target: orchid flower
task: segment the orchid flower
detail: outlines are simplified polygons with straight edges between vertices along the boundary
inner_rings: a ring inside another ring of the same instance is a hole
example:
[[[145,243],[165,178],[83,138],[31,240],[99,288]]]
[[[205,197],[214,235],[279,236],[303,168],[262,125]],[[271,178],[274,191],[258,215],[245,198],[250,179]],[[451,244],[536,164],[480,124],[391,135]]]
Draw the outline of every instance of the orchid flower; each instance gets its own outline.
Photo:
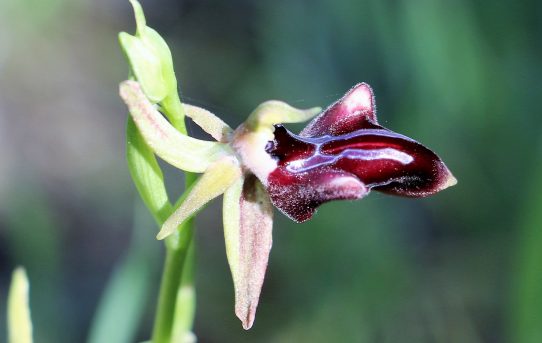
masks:
[[[147,27],[140,5],[133,0],[138,28],[136,37],[122,32],[120,39],[137,81],[131,80],[121,82],[120,93],[143,140],[152,152],[168,163],[184,171],[202,174],[162,226],[156,238],[163,239],[177,232],[184,222],[192,217],[210,201],[223,194],[223,222],[227,257],[233,278],[235,293],[235,311],[246,330],[253,324],[272,243],[273,206],[296,222],[309,220],[321,204],[332,200],[361,199],[373,190],[406,197],[425,197],[455,184],[456,180],[442,161],[436,154],[416,141],[380,126],[377,121],[375,102],[372,90],[366,83],[357,84],[340,99],[323,111],[319,108],[300,110],[276,100],[264,102],[255,109],[244,123],[234,130],[212,113],[202,108],[178,102],[185,114],[214,138],[215,142],[196,139],[178,130],[179,125],[184,128],[183,118],[162,115],[160,105],[178,99],[171,55],[166,44],[157,32]],[[302,122],[313,119],[298,136],[290,132],[281,124]]]
[[[420,143],[378,125],[372,89],[365,83],[358,84],[309,123],[300,135],[294,135],[279,124],[306,121],[321,111],[317,108],[300,110],[278,101],[268,101],[257,107],[245,123],[234,130],[210,112],[195,106],[184,105],[185,113],[218,142],[202,141],[180,133],[168,122],[146,96],[137,81],[124,81],[120,87],[120,93],[145,141],[158,156],[172,165],[186,171],[203,173],[181,204],[165,222],[156,238],[163,239],[175,232],[176,228],[214,198],[224,193],[223,216],[227,255],[234,281],[236,298],[236,313],[247,330],[252,326],[272,243],[272,204],[297,223],[310,219],[318,206],[328,201],[342,199],[359,199],[367,195],[372,189],[391,194],[410,197],[428,196],[455,184],[456,180],[438,156]]]

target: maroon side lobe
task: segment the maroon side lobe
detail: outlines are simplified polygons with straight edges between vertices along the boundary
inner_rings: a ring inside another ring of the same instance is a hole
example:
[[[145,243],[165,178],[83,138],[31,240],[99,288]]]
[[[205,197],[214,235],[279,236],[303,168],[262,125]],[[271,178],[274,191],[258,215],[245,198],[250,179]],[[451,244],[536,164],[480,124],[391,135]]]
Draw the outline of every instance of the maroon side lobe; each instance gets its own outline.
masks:
[[[371,87],[365,83],[359,83],[352,88],[340,99],[331,105],[305,127],[299,135],[303,137],[308,137],[321,136],[326,134],[335,135],[339,135],[363,128],[364,124],[371,123],[377,124],[375,100]]]
[[[436,154],[418,142],[380,126],[376,122],[372,92],[367,84],[359,84],[351,90],[340,100],[327,109],[304,129],[299,137],[279,125],[275,127],[275,138],[268,146],[266,150],[277,162],[277,168],[268,176],[267,186],[270,197],[274,205],[295,221],[301,222],[310,219],[318,206],[328,201],[346,199],[358,199],[364,197],[372,189],[390,194],[409,197],[424,197],[435,193],[453,184],[455,180],[446,166]]]

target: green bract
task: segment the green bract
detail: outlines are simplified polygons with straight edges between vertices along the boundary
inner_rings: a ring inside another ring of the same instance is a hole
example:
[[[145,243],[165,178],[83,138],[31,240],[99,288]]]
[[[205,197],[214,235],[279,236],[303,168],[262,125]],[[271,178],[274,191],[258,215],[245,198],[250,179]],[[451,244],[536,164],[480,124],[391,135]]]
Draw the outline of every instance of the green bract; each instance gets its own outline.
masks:
[[[122,31],[119,35],[120,44],[124,51],[129,61],[135,77],[140,83],[146,95],[152,102],[157,103],[177,92],[177,84],[174,72],[171,53],[167,44],[159,34],[154,30],[146,25],[145,18],[140,4],[136,1],[130,1],[133,6],[136,19],[137,31],[135,37]]]
[[[163,174],[153,152],[145,142],[143,138],[137,129],[133,120],[129,117],[127,127],[127,157],[130,173],[142,199],[147,207],[155,218],[156,222],[160,225],[164,222],[171,213],[172,207],[169,201],[164,182]]]

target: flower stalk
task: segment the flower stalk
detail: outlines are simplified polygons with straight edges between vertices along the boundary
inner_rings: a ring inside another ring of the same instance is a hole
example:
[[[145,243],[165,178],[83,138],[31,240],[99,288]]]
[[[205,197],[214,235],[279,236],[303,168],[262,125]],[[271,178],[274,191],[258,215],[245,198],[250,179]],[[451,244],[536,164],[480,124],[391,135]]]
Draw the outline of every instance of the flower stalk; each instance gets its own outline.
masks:
[[[152,337],[152,343],[173,343],[174,330],[178,318],[182,318],[182,327],[187,330],[182,334],[189,335],[192,327],[194,316],[193,306],[189,307],[183,306],[184,302],[179,304],[178,297],[183,290],[186,292],[188,287],[193,289],[193,282],[194,258],[188,258],[189,247],[194,245],[193,240],[193,220],[188,220],[184,225],[178,237],[170,237],[166,242],[166,254],[159,295]],[[189,280],[183,280],[183,276],[191,278]]]

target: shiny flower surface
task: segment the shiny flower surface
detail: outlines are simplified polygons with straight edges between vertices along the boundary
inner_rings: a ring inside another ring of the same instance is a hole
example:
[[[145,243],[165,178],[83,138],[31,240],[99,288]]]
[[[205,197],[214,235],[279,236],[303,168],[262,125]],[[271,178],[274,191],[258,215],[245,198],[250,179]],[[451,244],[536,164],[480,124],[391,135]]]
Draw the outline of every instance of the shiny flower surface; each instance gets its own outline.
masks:
[[[367,84],[361,83],[352,88],[342,99],[332,105],[310,123],[298,136],[293,134],[280,125],[276,126],[274,140],[267,145],[266,150],[277,162],[277,167],[267,177],[267,187],[273,204],[297,223],[310,219],[316,207],[327,201],[342,199],[358,199],[366,196],[371,189],[395,195],[410,197],[426,197],[456,183],[455,179],[438,156],[430,150],[414,140],[389,130],[377,124],[374,102],[371,88]]]

